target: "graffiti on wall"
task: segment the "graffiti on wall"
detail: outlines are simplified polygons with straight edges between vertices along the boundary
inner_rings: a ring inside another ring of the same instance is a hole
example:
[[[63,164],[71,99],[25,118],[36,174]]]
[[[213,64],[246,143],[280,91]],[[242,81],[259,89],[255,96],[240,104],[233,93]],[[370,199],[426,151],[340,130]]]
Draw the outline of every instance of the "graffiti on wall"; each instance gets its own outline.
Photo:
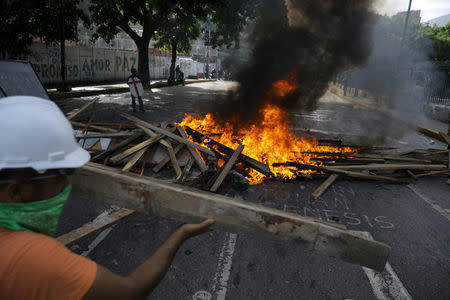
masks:
[[[125,80],[131,74],[131,68],[137,68],[138,64],[138,60],[137,53],[133,51],[93,48],[89,48],[80,46],[68,46],[66,49],[66,77],[69,82],[84,81],[88,80],[100,82],[106,80]],[[57,47],[46,47],[40,44],[32,45],[32,54],[29,58],[37,74],[43,83],[58,83],[61,79],[60,73],[61,71],[60,49]],[[170,65],[170,57],[153,53],[149,55],[149,70],[151,78],[155,78],[159,79],[168,77]],[[191,73],[195,74],[199,63],[189,58],[180,60],[181,66],[187,77]]]

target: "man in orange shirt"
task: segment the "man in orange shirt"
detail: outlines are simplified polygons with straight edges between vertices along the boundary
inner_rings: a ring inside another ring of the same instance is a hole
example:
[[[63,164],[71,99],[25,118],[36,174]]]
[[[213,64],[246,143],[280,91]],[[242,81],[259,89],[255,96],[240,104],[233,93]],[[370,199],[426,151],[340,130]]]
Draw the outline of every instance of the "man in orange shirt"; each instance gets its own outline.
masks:
[[[200,224],[186,224],[182,226],[166,240],[160,248],[127,276],[120,276],[86,258],[75,254],[51,237],[55,232],[59,216],[71,190],[69,179],[74,170],[89,161],[89,154],[75,143],[71,125],[53,102],[35,97],[17,96],[0,99],[0,200],[0,299],[144,299],[165,275],[178,249],[185,240],[196,235],[209,231],[209,227],[214,221],[209,219]],[[32,125],[26,122],[32,120]]]

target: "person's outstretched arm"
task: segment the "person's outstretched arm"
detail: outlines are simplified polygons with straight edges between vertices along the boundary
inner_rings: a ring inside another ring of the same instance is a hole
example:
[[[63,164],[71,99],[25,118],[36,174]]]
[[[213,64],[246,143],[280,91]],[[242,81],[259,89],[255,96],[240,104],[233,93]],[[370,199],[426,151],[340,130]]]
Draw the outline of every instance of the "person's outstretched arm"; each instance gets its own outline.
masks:
[[[148,258],[127,276],[125,277],[113,273],[106,268],[99,265],[96,277],[92,286],[84,297],[85,300],[96,299],[145,299],[154,288],[165,275],[178,249],[184,241],[193,236],[207,232],[211,230],[209,226],[215,222],[211,218],[199,224],[184,224],[165,241],[152,256]]]

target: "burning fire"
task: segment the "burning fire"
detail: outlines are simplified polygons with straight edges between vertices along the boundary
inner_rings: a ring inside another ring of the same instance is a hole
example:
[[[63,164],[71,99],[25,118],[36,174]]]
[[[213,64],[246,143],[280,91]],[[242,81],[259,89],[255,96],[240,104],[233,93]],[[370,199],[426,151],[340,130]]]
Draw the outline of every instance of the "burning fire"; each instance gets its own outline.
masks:
[[[275,176],[285,178],[295,178],[299,171],[292,167],[284,166],[275,167],[271,164],[293,161],[303,164],[307,164],[320,166],[323,163],[311,160],[315,155],[308,154],[304,152],[322,152],[337,153],[356,152],[351,148],[338,148],[331,146],[319,146],[317,139],[309,139],[298,137],[290,129],[286,111],[275,105],[267,103],[260,111],[261,120],[258,124],[254,124],[247,128],[241,129],[236,133],[231,123],[219,124],[213,119],[213,115],[209,113],[204,117],[200,117],[187,114],[179,125],[183,126],[187,126],[208,136],[220,143],[225,145],[230,148],[236,149],[240,143],[244,145],[243,154],[269,165],[271,171]],[[274,83],[269,93],[281,98],[299,87],[291,77],[287,80],[280,80]],[[266,176],[250,168],[249,173],[252,176],[249,179],[251,183],[258,183]],[[307,174],[312,171],[305,170],[300,172]]]

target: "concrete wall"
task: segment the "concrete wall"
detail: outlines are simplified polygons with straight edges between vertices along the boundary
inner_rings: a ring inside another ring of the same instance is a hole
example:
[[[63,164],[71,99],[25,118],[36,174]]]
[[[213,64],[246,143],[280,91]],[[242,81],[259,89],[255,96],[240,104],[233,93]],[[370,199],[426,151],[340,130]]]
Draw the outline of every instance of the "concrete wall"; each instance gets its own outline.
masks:
[[[85,82],[100,83],[106,81],[125,81],[131,73],[131,68],[137,68],[138,60],[138,53],[134,51],[97,48],[78,46],[66,46],[66,77],[68,82]],[[60,51],[59,47],[45,46],[44,44],[36,43],[32,47],[32,53],[29,58],[39,77],[44,84],[53,84],[61,81],[60,73],[61,66],[60,59]],[[170,61],[170,56],[162,55],[153,53],[149,53],[149,70],[151,79],[165,79],[169,77]],[[180,66],[186,77],[189,75],[196,75],[204,70],[203,64],[193,60],[188,57],[178,57],[177,62]]]

